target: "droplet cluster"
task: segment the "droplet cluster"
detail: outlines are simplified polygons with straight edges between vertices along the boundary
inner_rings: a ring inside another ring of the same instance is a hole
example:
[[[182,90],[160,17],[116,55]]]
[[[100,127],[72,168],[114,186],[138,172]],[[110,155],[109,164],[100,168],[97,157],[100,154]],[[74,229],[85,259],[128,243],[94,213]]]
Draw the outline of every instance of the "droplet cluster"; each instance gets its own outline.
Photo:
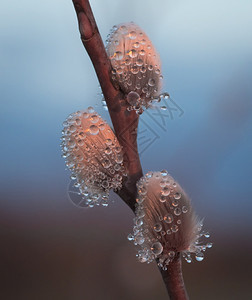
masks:
[[[137,182],[138,195],[136,207],[136,215],[134,222],[133,233],[128,235],[128,239],[134,242],[138,249],[137,257],[140,262],[145,262],[149,263],[156,259],[160,268],[166,270],[168,265],[173,259],[177,252],[182,252],[182,255],[189,264],[192,260],[192,253],[194,254],[197,261],[202,261],[204,257],[204,251],[208,248],[212,248],[212,243],[202,243],[202,237],[208,238],[210,234],[202,231],[203,223],[198,218],[193,211],[190,200],[176,181],[170,176],[166,170],[159,172],[149,172]]]
[[[159,56],[147,35],[134,23],[126,23],[114,27],[108,37],[106,49],[112,65],[112,79],[116,85],[118,85],[126,95],[126,100],[128,104],[128,111],[133,109],[142,114],[144,108],[149,106],[151,99],[156,97],[159,93],[161,88],[162,75],[161,74],[161,65]]]
[[[68,118],[63,122],[62,141],[61,145],[63,154],[62,155],[66,162],[66,166],[72,171],[71,179],[76,179],[75,187],[78,187],[85,203],[90,207],[98,205],[108,206],[109,189],[117,190],[121,188],[123,176],[127,175],[123,163],[123,151],[118,141],[110,127],[94,110],[91,106],[86,111],[79,111],[68,116]]]

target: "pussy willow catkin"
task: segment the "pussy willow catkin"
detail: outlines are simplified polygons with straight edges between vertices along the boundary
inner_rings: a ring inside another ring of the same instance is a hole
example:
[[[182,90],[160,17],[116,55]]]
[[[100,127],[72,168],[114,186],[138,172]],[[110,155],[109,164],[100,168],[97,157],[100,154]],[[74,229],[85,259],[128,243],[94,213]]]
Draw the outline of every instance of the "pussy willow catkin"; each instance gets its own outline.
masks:
[[[204,257],[203,251],[213,246],[210,242],[205,244],[200,241],[202,237],[209,238],[209,233],[203,232],[202,229],[203,224],[195,214],[189,198],[177,182],[170,176],[166,170],[159,172],[148,172],[145,176],[141,178],[137,185],[138,191],[138,195],[136,207],[136,215],[134,222],[133,234],[128,235],[128,239],[133,241],[138,248],[138,261],[150,263],[157,258],[160,268],[166,269],[168,264],[172,261],[177,251],[181,252],[186,261],[190,263],[192,261],[191,254],[194,253],[197,261],[202,261]]]
[[[86,111],[79,111],[70,115],[63,124],[64,128],[62,132],[62,146],[63,156],[66,161],[66,165],[72,172],[71,178],[76,179],[76,183],[84,200],[89,207],[101,204],[107,207],[109,190],[112,189],[117,190],[121,188],[123,176],[126,176],[123,161],[123,154],[122,149],[117,139],[109,125],[96,113],[91,106]]]
[[[112,65],[112,79],[116,85],[120,87],[123,92],[127,95],[126,99],[130,108],[135,110],[139,113],[142,113],[144,107],[148,107],[152,99],[159,95],[161,87],[162,76],[161,73],[161,65],[159,56],[149,38],[140,27],[133,23],[126,23],[114,26],[111,33],[108,37],[106,49]]]

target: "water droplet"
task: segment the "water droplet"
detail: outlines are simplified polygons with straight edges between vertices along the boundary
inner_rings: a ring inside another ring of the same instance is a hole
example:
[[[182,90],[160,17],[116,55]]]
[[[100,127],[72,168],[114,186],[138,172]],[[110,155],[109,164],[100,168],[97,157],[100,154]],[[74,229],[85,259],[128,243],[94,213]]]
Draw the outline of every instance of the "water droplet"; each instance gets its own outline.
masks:
[[[139,262],[143,263],[148,261],[149,256],[147,251],[143,250],[139,250],[141,251],[138,251],[138,258]]]
[[[171,259],[173,259],[175,256],[175,252],[174,251],[170,251],[169,250],[168,255],[170,258]]]
[[[131,73],[135,75],[138,74],[139,70],[140,69],[136,66],[133,66],[131,69]]]
[[[107,207],[108,205],[108,201],[103,199],[102,199],[100,203],[103,207]]]
[[[129,51],[128,54],[131,58],[133,58],[137,57],[137,51],[134,49],[133,49]]]
[[[126,59],[125,60],[125,65],[127,66],[131,64],[131,60],[128,58]]]
[[[161,243],[160,242],[156,242],[154,243],[153,243],[151,247],[151,251],[152,251],[154,255],[160,255],[163,251],[163,247]]]
[[[99,128],[95,125],[91,125],[89,129],[89,132],[93,135],[97,135],[99,132]]]
[[[120,74],[119,75],[123,73],[123,68],[122,67],[118,67],[116,71],[118,73],[116,74]]]
[[[152,78],[151,77],[148,81],[148,85],[150,86],[154,86],[155,84],[155,80]]]
[[[120,27],[121,34],[122,33],[123,34],[127,34],[128,32],[127,27],[123,25]]]
[[[106,145],[110,146],[112,144],[112,140],[110,139],[106,139],[105,141]]]
[[[131,31],[129,34],[129,38],[133,40],[134,38],[135,40],[137,35],[135,31]]]
[[[161,192],[163,196],[169,196],[170,192],[170,191],[169,187],[165,186],[166,187],[162,188]]]
[[[153,228],[155,232],[160,232],[162,229],[162,225],[160,223],[156,223]]]
[[[136,62],[137,66],[142,66],[143,64],[143,60],[139,58],[139,60],[138,58]]]
[[[179,193],[175,193],[174,195],[174,199],[179,200],[181,198],[181,194]]]
[[[177,206],[174,210],[174,214],[177,216],[181,215],[181,209],[178,207]]]
[[[123,53],[121,51],[116,51],[114,54],[115,61],[116,59],[118,61],[123,59]]]
[[[138,193],[142,195],[146,195],[147,193],[147,191],[145,187],[141,187],[138,191]]]
[[[160,187],[163,188],[166,186],[166,182],[163,180],[161,181],[160,182]]]
[[[188,212],[188,208],[185,206],[182,207],[182,212],[185,213],[187,213]]]
[[[139,42],[136,42],[132,45],[136,48],[139,48],[140,44]]]
[[[190,254],[191,253],[186,252],[188,253],[184,253],[183,256],[185,259],[187,263],[191,263],[192,261]]]
[[[167,201],[167,197],[161,194],[160,198],[159,199],[161,203],[163,203]]]
[[[200,262],[201,261],[204,259],[204,254],[202,252],[198,252],[197,254],[196,252],[195,259]]]
[[[108,155],[112,153],[112,149],[108,147],[106,147],[105,150],[105,154],[107,154]]]
[[[177,207],[179,203],[178,200],[174,199],[172,201],[172,206]]]
[[[88,107],[88,112],[90,113],[94,113],[95,112],[93,107],[91,106]],[[83,115],[84,115],[84,114],[83,113]]]
[[[85,119],[89,118],[89,113],[85,112],[83,112],[83,118]]]
[[[142,57],[143,56],[145,55],[145,50],[140,50],[139,53]]]
[[[166,231],[167,235],[170,235],[171,234],[171,230],[169,229]]]
[[[75,125],[70,125],[69,130],[69,131],[73,133],[74,131],[75,133],[76,129]]]
[[[108,169],[111,165],[111,164],[110,160],[106,159],[104,159],[102,163],[103,167],[106,169]]]
[[[145,177],[148,178],[152,178],[153,174],[153,172],[149,172],[147,173],[146,173]]]
[[[102,186],[105,190],[106,189],[109,187],[109,184],[107,180],[103,180],[105,181],[102,181]]]
[[[149,71],[152,71],[153,70],[153,66],[151,65],[148,66]]]
[[[164,221],[168,224],[172,223],[173,221],[173,216],[170,214],[166,214],[164,217]]]
[[[168,175],[168,172],[165,170],[163,170],[160,172],[163,177],[164,175],[164,177]]]
[[[90,119],[91,122],[93,123],[97,123],[99,121],[99,117],[96,115],[92,115]]]
[[[70,148],[74,148],[76,144],[74,140],[70,139],[68,143],[68,145]]]
[[[171,228],[172,232],[175,233],[178,231],[178,226],[177,225],[173,225]]]
[[[145,73],[146,71],[146,69],[143,65],[140,69],[141,74],[142,73]]]
[[[103,123],[102,122],[99,126],[99,128],[101,131],[105,129],[105,124]]]
[[[212,248],[213,244],[214,243],[207,243],[206,247],[208,248]]]
[[[136,218],[135,225],[137,226],[141,226],[143,224],[143,220],[140,218]]]
[[[81,121],[78,117],[76,120],[76,125],[79,126],[81,125]]]
[[[140,210],[140,212],[139,210],[137,215],[139,218],[143,218],[145,215],[145,214],[144,210]]]
[[[129,240],[130,241],[134,240],[134,235],[130,234],[127,236],[128,241]]]
[[[78,139],[78,144],[79,146],[83,146],[84,144],[84,142],[81,138],[79,141]]]
[[[142,234],[143,233],[138,233],[135,237],[135,243],[139,245],[143,244],[145,240]]]
[[[137,203],[139,204],[143,203],[143,202],[145,198],[143,197],[138,197],[136,200]]]

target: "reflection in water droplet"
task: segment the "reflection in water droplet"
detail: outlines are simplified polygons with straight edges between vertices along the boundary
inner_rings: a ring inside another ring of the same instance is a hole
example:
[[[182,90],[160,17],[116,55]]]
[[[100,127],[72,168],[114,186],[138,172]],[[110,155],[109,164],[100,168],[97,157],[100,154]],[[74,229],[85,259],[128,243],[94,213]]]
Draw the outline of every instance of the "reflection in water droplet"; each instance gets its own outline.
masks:
[[[132,58],[138,57],[137,56],[137,51],[135,49],[131,49],[128,53],[128,55]]]
[[[182,212],[185,213],[187,213],[188,212],[188,208],[185,206],[182,207]]]
[[[161,243],[160,242],[156,242],[152,244],[151,249],[154,255],[160,255],[163,251],[163,247]]]
[[[123,53],[121,51],[116,51],[114,54],[115,61],[116,59],[118,61],[123,59]]]
[[[151,78],[150,78],[148,82],[149,86],[154,86],[155,84],[155,80]]]
[[[177,216],[179,216],[181,213],[181,209],[178,207],[177,206],[174,210],[174,214]]]
[[[172,232],[175,233],[178,231],[178,226],[177,225],[173,225],[171,228]]]
[[[174,195],[174,199],[179,200],[181,198],[181,194],[179,193],[175,193]]]
[[[136,62],[137,66],[142,66],[143,64],[143,60],[142,59],[138,59]]]
[[[204,259],[204,254],[202,252],[198,252],[195,256],[195,259],[200,262],[201,261]]]
[[[129,38],[133,40],[134,39],[136,39],[136,35],[137,36],[135,31],[131,31],[129,34]]]
[[[168,224],[172,223],[173,221],[173,216],[170,214],[166,214],[164,217],[164,221]]]
[[[156,223],[154,226],[154,228],[153,228],[155,232],[160,232],[162,229],[162,225],[160,223]]]
[[[89,129],[90,133],[93,135],[97,135],[99,131],[99,128],[95,125],[91,125]]]

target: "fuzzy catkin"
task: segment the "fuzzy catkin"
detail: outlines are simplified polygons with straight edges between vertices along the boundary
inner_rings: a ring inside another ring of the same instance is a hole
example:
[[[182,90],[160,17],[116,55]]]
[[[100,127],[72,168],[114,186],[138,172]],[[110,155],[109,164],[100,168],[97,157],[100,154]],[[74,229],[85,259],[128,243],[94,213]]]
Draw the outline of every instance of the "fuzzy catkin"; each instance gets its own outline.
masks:
[[[165,269],[177,252],[182,252],[187,262],[191,262],[191,253],[194,253],[196,260],[201,261],[204,257],[203,253],[207,248],[211,248],[212,244],[208,243],[205,245],[201,244],[200,238],[203,236],[208,237],[210,234],[202,232],[202,223],[196,215],[193,209],[189,198],[178,183],[170,176],[166,170],[159,172],[148,172],[145,176],[141,178],[137,185],[138,191],[138,195],[136,209],[136,216],[134,223],[133,234],[129,235],[129,239],[134,241],[134,244],[140,248],[138,251],[138,258],[140,262],[150,262],[157,258],[160,267]]]
[[[107,206],[108,195],[110,189],[118,190],[122,187],[122,177],[127,175],[123,163],[123,154],[122,149],[117,139],[109,125],[96,113],[91,106],[86,111],[79,111],[70,115],[63,124],[64,128],[62,132],[62,146],[63,156],[66,161],[66,166],[71,170],[72,174],[71,178],[76,180],[81,194],[87,205],[91,207],[101,204]]]
[[[159,56],[149,38],[139,26],[133,23],[124,23],[114,27],[108,38],[106,49],[112,65],[112,79],[127,96],[127,101],[130,106],[138,112],[141,112],[142,107],[148,107],[152,99],[159,95],[162,83],[161,64]]]

